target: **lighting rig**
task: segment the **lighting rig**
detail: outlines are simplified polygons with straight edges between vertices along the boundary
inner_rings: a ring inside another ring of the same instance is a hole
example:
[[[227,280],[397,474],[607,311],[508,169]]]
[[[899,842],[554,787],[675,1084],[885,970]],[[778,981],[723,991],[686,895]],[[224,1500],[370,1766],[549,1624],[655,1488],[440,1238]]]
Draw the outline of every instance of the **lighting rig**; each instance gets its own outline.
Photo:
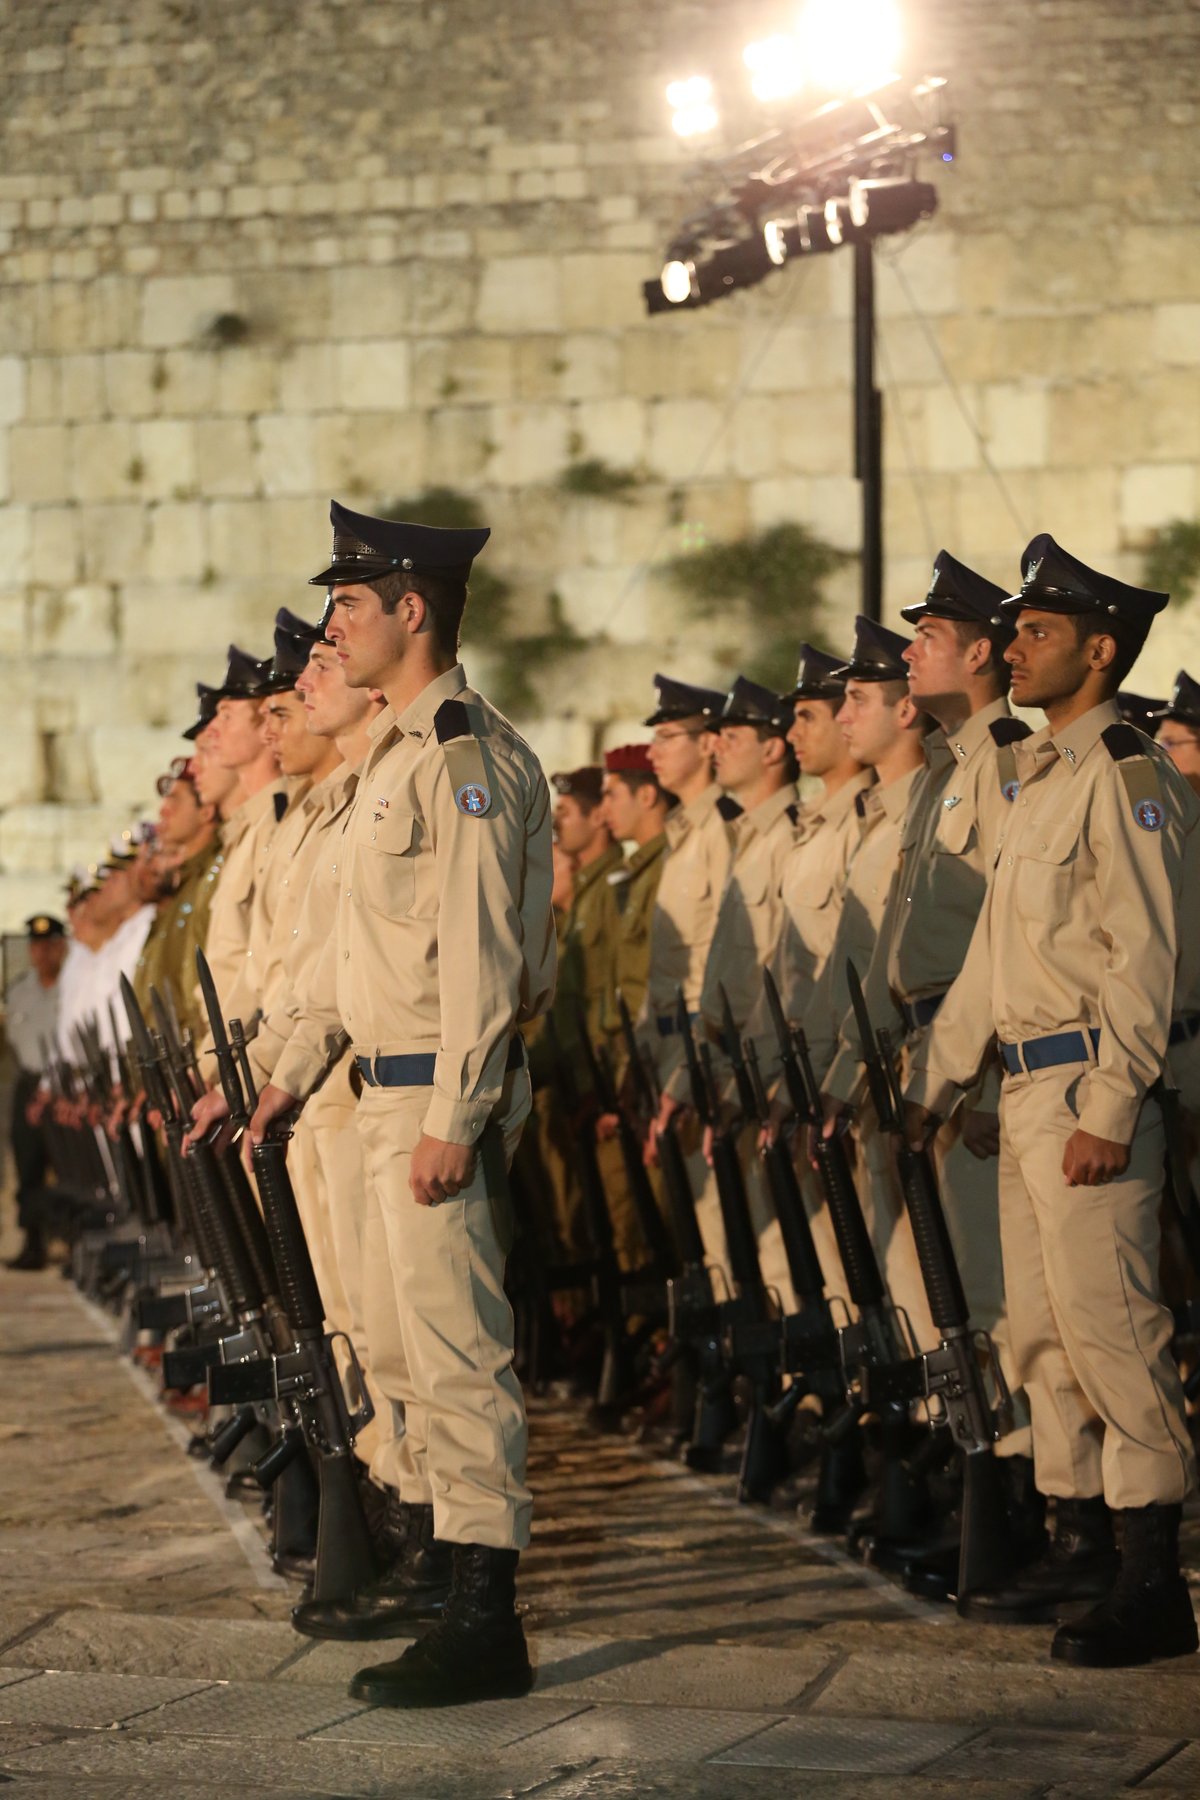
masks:
[[[647,312],[656,316],[698,308],[756,284],[797,258],[850,247],[854,260],[854,471],[862,490],[862,612],[878,620],[882,596],[882,398],[875,384],[874,241],[904,231],[936,212],[937,191],[918,171],[926,158],[949,164],[955,157],[955,128],[946,115],[947,85],[939,76],[910,82],[894,72],[900,49],[899,16],[891,0],[806,0],[794,30],[748,46],[743,56],[755,98],[777,109],[780,121],[759,136],[723,154],[707,153],[696,172],[705,200],[674,233],[660,276],[642,284]],[[676,133],[701,142],[716,133],[720,122],[715,85],[704,76],[692,76],[667,88]]]

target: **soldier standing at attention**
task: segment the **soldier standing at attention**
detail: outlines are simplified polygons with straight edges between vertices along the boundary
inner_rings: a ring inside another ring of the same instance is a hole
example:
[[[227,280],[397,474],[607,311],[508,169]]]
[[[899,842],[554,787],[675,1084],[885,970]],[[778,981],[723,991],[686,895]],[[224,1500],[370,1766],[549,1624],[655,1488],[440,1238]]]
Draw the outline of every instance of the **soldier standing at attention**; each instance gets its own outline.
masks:
[[[635,846],[623,865],[609,874],[609,884],[617,906],[615,939],[603,1025],[620,1060],[623,1056],[615,994],[620,991],[635,1018],[639,1012],[647,989],[651,920],[664,864],[666,845],[665,827],[674,799],[660,786],[645,745],[629,745],[606,751],[601,813],[614,840]]]
[[[1055,1501],[1055,1536],[1049,1551],[1006,1588],[964,1603],[969,1616],[1004,1621],[1051,1619],[1071,1600],[1098,1601],[1084,1616],[1059,1627],[1051,1654],[1087,1666],[1123,1666],[1196,1651],[1197,1629],[1177,1555],[1181,1505],[1196,1479],[1179,1374],[1171,1353],[1172,1317],[1159,1298],[1160,1203],[1163,1190],[1164,1122],[1154,1091],[1166,1059],[1180,942],[1184,863],[1200,805],[1160,747],[1120,720],[1115,698],[1167,596],[1133,588],[1086,567],[1043,533],[1026,547],[1021,591],[1001,604],[1017,630],[1008,652],[1016,703],[1045,710],[1048,725],[1015,747],[1020,792],[1011,810],[992,883],[962,973],[938,1012],[908,1088],[909,1138],[922,1143],[973,1081],[996,1034],[1005,1073],[1001,1099],[1001,1226],[1013,1356],[1030,1400],[1037,1488]],[[1114,1513],[1121,1524],[1119,1557],[1111,1528]]]
[[[1158,724],[1157,742],[1166,750],[1175,766],[1196,793],[1200,795],[1200,684],[1185,671],[1179,670],[1170,700],[1161,706],[1146,727]]]
[[[62,920],[40,913],[25,921],[30,968],[14,981],[5,995],[5,1036],[18,1067],[12,1097],[11,1140],[16,1176],[17,1223],[24,1235],[20,1252],[5,1265],[12,1270],[37,1271],[46,1267],[45,1231],[38,1214],[38,1197],[45,1182],[49,1167],[42,1130],[27,1119],[26,1110],[35,1098],[43,1070],[43,1046],[55,1042],[59,996],[58,981],[68,947]]]
[[[471,563],[490,534],[395,523],[355,514],[333,503],[333,562],[314,581],[330,587],[333,608],[326,630],[351,686],[379,688],[386,696],[346,827],[337,923],[251,1126],[252,1140],[312,1089],[348,1037],[366,1086],[357,1113],[365,1170],[384,1221],[401,1353],[411,1384],[405,1415],[423,1454],[402,1476],[401,1499],[411,1507],[413,1551],[425,1556],[430,1507],[434,1539],[452,1554],[452,1580],[443,1615],[400,1659],[358,1672],[350,1692],[378,1704],[415,1707],[526,1693],[534,1680],[514,1599],[518,1555],[528,1542],[532,1501],[526,1482],[527,1430],[523,1398],[513,1367],[513,1316],[502,1284],[513,1225],[505,1171],[531,1103],[519,1026],[549,1006],[555,969],[549,793],[536,758],[503,717],[468,684],[456,652]]]

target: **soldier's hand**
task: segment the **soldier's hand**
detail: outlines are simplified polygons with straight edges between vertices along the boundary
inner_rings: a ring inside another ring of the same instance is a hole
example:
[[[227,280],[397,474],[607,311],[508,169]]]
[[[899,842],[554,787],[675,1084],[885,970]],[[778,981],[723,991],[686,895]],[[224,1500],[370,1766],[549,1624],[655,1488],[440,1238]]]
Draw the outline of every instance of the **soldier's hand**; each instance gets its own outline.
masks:
[[[962,1126],[962,1141],[965,1148],[978,1160],[986,1160],[998,1156],[1000,1147],[1000,1127],[998,1114],[981,1111],[970,1111],[965,1113]]]
[[[257,1108],[247,1127],[246,1142],[248,1151],[261,1144],[270,1126],[278,1119],[297,1106],[297,1098],[274,1084],[268,1084],[261,1092]]]
[[[702,1138],[702,1153],[708,1166],[713,1167],[713,1150],[714,1130],[710,1123],[704,1127]]]
[[[213,1089],[196,1101],[192,1109],[193,1124],[183,1139],[184,1151],[203,1138],[229,1116],[229,1107],[221,1090]]]
[[[599,1113],[595,1123],[595,1133],[598,1141],[608,1141],[615,1137],[617,1133],[619,1121],[618,1115],[614,1112]]]
[[[1068,1140],[1063,1157],[1063,1173],[1069,1186],[1089,1186],[1104,1185],[1125,1173],[1129,1165],[1130,1151],[1129,1146],[1095,1136],[1078,1128]]]
[[[940,1118],[929,1109],[915,1102],[906,1101],[904,1105],[903,1122],[905,1143],[914,1151],[923,1151],[940,1125]]]
[[[846,1102],[823,1091],[820,1096],[823,1115],[821,1134],[825,1139],[830,1139],[846,1126],[852,1110],[851,1106]]]
[[[447,1199],[452,1199],[469,1186],[474,1176],[476,1153],[473,1147],[447,1142],[423,1135],[411,1156],[410,1185],[416,1203],[425,1206],[436,1205]]]

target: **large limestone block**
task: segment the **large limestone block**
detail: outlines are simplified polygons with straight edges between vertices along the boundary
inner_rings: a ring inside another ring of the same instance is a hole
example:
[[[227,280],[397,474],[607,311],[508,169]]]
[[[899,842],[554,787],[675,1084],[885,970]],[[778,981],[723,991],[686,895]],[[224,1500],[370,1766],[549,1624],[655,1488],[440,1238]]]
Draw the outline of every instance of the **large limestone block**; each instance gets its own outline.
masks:
[[[236,311],[236,291],[233,276],[212,274],[201,276],[155,276],[146,280],[142,287],[140,342],[149,347],[170,347],[195,343],[216,316]]]
[[[19,502],[40,503],[68,500],[71,496],[71,475],[69,459],[69,432],[63,424],[13,424],[8,433],[10,491],[13,499]]]
[[[220,417],[196,420],[188,428],[192,433],[195,469],[194,479],[202,497],[244,496],[253,492],[256,477],[254,448],[250,422],[243,417]]]
[[[60,371],[60,394],[61,416],[69,422],[102,418],[108,410],[104,381],[103,357],[97,352],[62,357]]]
[[[1100,567],[1120,545],[1118,502],[1120,470],[1108,463],[1098,468],[1048,469],[1041,474],[1037,484],[1038,504],[1034,529],[1045,529],[1090,564]]]
[[[8,504],[0,508],[0,570],[6,583],[15,583],[27,579],[29,572],[31,537],[31,512],[27,507]]]
[[[617,339],[621,355],[620,390],[639,399],[724,397],[734,390],[739,378],[740,339],[736,329],[698,326],[692,315],[678,318],[663,318],[641,328],[623,330]]]
[[[0,651],[18,658],[27,652],[30,609],[32,603],[29,590],[23,587],[0,590]]]
[[[1011,383],[995,383],[983,389],[983,429],[992,463],[1000,469],[1023,469],[1044,467],[1049,459],[1048,421],[1049,407],[1046,389],[1021,386]]]
[[[231,578],[245,578],[268,574],[271,568],[271,551],[265,526],[264,503],[256,498],[217,499],[206,505],[207,521],[208,565],[218,583]]]
[[[76,506],[42,506],[34,509],[30,516],[31,533],[28,568],[29,579],[33,582],[56,587],[79,580],[82,570],[82,540],[84,511]]]
[[[617,469],[633,469],[642,459],[645,447],[646,407],[635,399],[624,397],[583,401],[574,410],[574,427],[583,443],[577,454],[582,458],[596,458]]]
[[[729,466],[731,448],[720,409],[713,401],[680,399],[655,402],[648,407],[647,463],[652,472],[671,482],[685,481],[701,473],[707,476],[724,474]]]
[[[6,873],[0,874],[0,930],[9,933],[21,933],[27,918],[37,912],[61,913],[63,905],[62,877],[44,873],[40,874]]]
[[[1194,302],[1156,306],[1154,310],[1153,342],[1155,351],[1162,362],[1169,365],[1200,366],[1200,302]]]
[[[144,572],[152,509],[139,500],[88,506],[81,544],[81,567],[83,580],[95,582],[120,582],[132,572]]]
[[[0,425],[9,425],[25,417],[27,383],[25,359],[17,356],[2,356],[0,360]]]
[[[226,644],[235,637],[238,604],[224,583],[201,589],[188,579],[176,582],[130,583],[122,586],[119,599],[120,636],[124,657],[155,657],[176,655],[181,658],[209,658],[214,665],[222,659]],[[195,679],[210,679],[198,672]]]
[[[562,269],[560,259],[546,255],[494,257],[483,269],[476,318],[478,329],[485,333],[510,334],[559,330],[563,323],[562,300]]]
[[[85,503],[125,498],[139,490],[140,474],[137,460],[134,428],[124,420],[76,424],[70,431],[71,463],[69,495]]]
[[[158,411],[159,359],[150,352],[119,350],[106,352],[102,359],[106,410],[114,417],[132,418],[148,416]]]
[[[1200,463],[1200,366],[1193,369],[1176,368],[1149,376],[1137,386],[1135,410],[1140,428],[1139,451],[1149,458],[1176,461],[1190,460]]]
[[[124,829],[129,818],[125,811],[110,807],[60,803],[53,808],[56,817],[61,856],[56,872],[60,873],[79,863],[86,865],[96,860],[98,849],[118,831]],[[157,811],[156,804],[139,809],[144,813]]]
[[[807,512],[802,519],[820,537],[840,549],[857,550],[861,541],[862,496],[860,485],[850,474],[812,477],[808,482]]]
[[[514,720],[527,736],[546,774],[580,767],[592,761],[595,751],[591,721],[581,716],[548,717],[544,716],[526,721]]]
[[[63,830],[63,812],[58,806],[9,806],[0,816],[0,868],[31,874],[37,872],[59,873],[65,866],[62,844]]]
[[[201,350],[183,349],[165,351],[156,361],[152,378],[157,403],[155,411],[167,417],[209,415],[215,410],[217,395],[217,376],[221,358],[213,351],[206,348]]]
[[[635,324],[645,317],[641,285],[646,278],[646,257],[644,252],[614,252],[568,254],[561,259],[562,321],[566,329],[579,331],[600,328],[615,328]]]
[[[32,634],[30,647],[34,655],[49,652],[74,657],[104,657],[113,654],[117,647],[115,594],[110,586],[92,583],[39,592],[31,610]]]
[[[492,449],[487,470],[487,479],[500,485],[513,486],[531,482],[550,482],[565,466],[568,456],[568,415],[563,407],[548,405],[491,407],[487,414]]]
[[[414,350],[413,373],[413,403],[417,406],[438,406],[453,403],[507,402],[518,393],[525,399],[536,398],[526,381],[517,379],[518,355],[525,345],[503,337],[474,337],[419,341]]]
[[[371,340],[339,344],[337,356],[338,399],[342,408],[352,411],[404,410],[409,404],[411,377],[411,351],[408,343],[401,340]]]
[[[314,441],[321,422],[305,417],[272,414],[261,416],[255,421],[254,432],[257,441],[256,460],[257,479],[262,491],[268,495],[309,494],[315,490]]]
[[[99,726],[90,734],[97,797],[104,804],[133,809],[147,805],[147,797],[153,794],[155,779],[181,749],[176,729],[119,725]]]
[[[332,410],[340,405],[337,346],[332,343],[301,343],[288,346],[278,364],[281,409],[286,413],[299,413]]]
[[[619,336],[596,332],[567,334],[558,341],[555,362],[555,372],[561,397],[569,399],[592,400],[614,398],[620,393],[621,348]]]
[[[1168,301],[1193,299],[1196,293],[1195,229],[1187,219],[1170,224],[1140,224],[1127,219],[1117,236],[1118,292],[1125,299],[1156,304]]]
[[[1048,394],[1048,437],[1054,463],[1065,467],[1084,466],[1094,458],[1098,445],[1107,445],[1126,454],[1138,454],[1138,434],[1148,408],[1143,405],[1140,394],[1120,375],[1108,379],[1054,387]]]
[[[426,260],[412,265],[409,330],[414,335],[431,334],[439,337],[447,332],[470,332],[475,325],[477,317],[477,277],[474,266],[457,260],[447,261]]]
[[[33,707],[27,702],[9,703],[5,708],[5,749],[0,761],[0,807],[38,802],[43,798],[44,769],[40,739]]]
[[[143,569],[148,578],[165,580],[198,579],[206,567],[204,506],[198,501],[158,504],[148,509],[148,538]]]
[[[925,405],[925,420],[922,465],[934,471],[966,471],[980,467],[981,457],[978,437],[980,409],[978,394],[971,387],[965,387],[956,394],[943,387],[929,390]]]
[[[960,239],[949,231],[925,226],[900,240],[892,240],[876,252],[878,314],[883,318],[911,315],[914,310],[927,316],[953,313],[959,309],[958,271]]]
[[[1126,538],[1136,542],[1144,539],[1153,529],[1177,520],[1194,519],[1199,498],[1197,469],[1194,463],[1168,464],[1137,464],[1124,470],[1120,479],[1119,513],[1121,529]]]
[[[1012,471],[1005,473],[1003,491],[989,472],[982,470],[949,478],[953,490],[946,500],[955,510],[947,512],[934,500],[929,509],[938,534],[948,541],[956,527],[959,541],[977,555],[1002,559],[1005,572],[994,579],[1010,584],[1018,580],[1020,551],[1044,518],[1055,534],[1058,528],[1043,510],[1043,479],[1034,472]],[[971,565],[986,573],[981,562],[971,561]]]
[[[246,346],[224,349],[216,359],[217,411],[223,414],[248,415],[274,410],[278,404],[279,382],[279,360],[274,346],[263,347]]]
[[[330,298],[329,333],[334,340],[391,338],[404,334],[408,323],[408,272],[403,265],[390,264],[383,267],[357,266],[340,266],[329,272]]]

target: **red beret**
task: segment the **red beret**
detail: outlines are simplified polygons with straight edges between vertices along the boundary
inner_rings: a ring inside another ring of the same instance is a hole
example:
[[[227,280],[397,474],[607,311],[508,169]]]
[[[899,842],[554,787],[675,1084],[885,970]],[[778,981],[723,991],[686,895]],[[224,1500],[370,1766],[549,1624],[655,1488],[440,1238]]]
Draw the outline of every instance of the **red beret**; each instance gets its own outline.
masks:
[[[649,758],[649,746],[645,744],[630,744],[616,747],[605,752],[604,763],[606,773],[614,774],[635,773],[652,775],[653,771]]]

